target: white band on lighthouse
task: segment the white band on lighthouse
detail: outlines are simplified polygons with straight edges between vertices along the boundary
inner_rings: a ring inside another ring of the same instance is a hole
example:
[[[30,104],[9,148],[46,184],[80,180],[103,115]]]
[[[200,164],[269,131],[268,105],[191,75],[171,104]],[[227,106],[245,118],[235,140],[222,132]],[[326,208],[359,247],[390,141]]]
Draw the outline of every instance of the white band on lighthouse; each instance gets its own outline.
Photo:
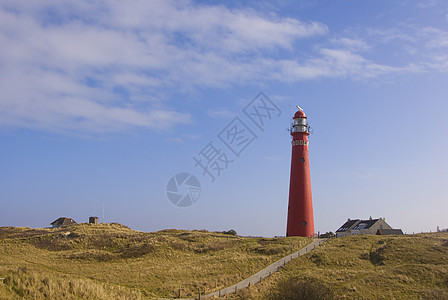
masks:
[[[298,145],[303,145],[307,146],[309,145],[309,141],[303,140],[295,140],[291,142],[293,143],[292,144],[293,146]]]

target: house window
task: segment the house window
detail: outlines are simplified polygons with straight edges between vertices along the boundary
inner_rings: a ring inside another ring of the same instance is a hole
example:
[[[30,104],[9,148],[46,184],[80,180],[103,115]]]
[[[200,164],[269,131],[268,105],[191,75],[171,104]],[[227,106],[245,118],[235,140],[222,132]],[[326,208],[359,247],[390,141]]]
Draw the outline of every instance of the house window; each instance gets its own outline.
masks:
[[[380,229],[383,229],[383,225],[380,225]]]

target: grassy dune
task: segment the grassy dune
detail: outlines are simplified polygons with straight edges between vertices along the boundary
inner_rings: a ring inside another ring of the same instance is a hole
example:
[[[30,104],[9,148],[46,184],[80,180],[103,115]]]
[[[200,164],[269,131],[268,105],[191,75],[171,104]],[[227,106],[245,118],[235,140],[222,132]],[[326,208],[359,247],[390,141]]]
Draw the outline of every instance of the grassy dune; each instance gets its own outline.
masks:
[[[254,273],[280,258],[301,248],[311,240],[304,238],[280,238],[276,239],[258,238],[246,238],[204,231],[167,230],[151,233],[138,232],[118,224],[79,224],[59,229],[41,229],[0,227],[0,277],[5,278],[0,285],[0,298],[17,299],[25,298],[114,299],[131,299],[178,296],[179,289],[182,297],[196,296],[198,290],[210,292],[230,285]]]
[[[60,229],[0,228],[0,278],[5,278],[0,284],[0,299],[37,299],[42,298],[61,299],[141,299],[163,297],[170,298],[177,297],[180,289],[182,297],[196,297],[198,289],[209,292],[228,286],[254,273],[280,258],[301,248],[311,240],[304,238],[246,238],[204,231],[167,230],[151,233],[138,232],[118,224],[78,225]],[[258,284],[226,297],[236,299],[266,299],[270,300],[305,299],[448,299],[448,232],[400,236],[355,236],[330,240],[321,247],[289,263],[279,272]]]
[[[402,236],[375,236],[369,235],[348,237],[330,240],[321,247],[293,261],[280,271],[260,284],[240,292],[232,297],[238,299],[379,299],[448,299],[448,233],[434,233]]]

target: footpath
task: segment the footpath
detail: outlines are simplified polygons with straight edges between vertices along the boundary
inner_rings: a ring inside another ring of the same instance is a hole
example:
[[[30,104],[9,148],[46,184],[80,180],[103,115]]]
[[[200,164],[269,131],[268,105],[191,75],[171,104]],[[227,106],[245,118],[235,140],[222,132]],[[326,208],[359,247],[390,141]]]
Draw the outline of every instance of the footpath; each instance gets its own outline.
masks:
[[[284,257],[263,269],[251,276],[233,285],[214,292],[206,295],[201,295],[199,299],[204,299],[212,297],[221,297],[227,294],[236,292],[239,290],[243,289],[260,282],[267,277],[278,271],[280,268],[293,259],[305,254],[319,246],[326,240],[324,239],[314,239],[313,242],[307,245],[303,248],[296,252]],[[198,298],[190,298],[188,299],[177,299],[180,300],[193,300]]]

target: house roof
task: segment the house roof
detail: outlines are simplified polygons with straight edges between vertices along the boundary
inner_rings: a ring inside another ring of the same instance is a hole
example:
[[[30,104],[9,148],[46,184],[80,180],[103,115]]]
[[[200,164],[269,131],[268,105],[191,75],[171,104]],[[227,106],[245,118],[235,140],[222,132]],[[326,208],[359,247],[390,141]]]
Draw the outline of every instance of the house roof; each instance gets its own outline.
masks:
[[[59,226],[65,226],[75,224],[77,223],[71,218],[63,217],[61,217],[51,223],[52,226],[58,225]]]
[[[367,229],[369,228],[376,223],[380,219],[371,219],[367,220],[362,220],[352,229],[356,230]]]
[[[402,235],[403,233],[401,229],[378,229],[376,234],[379,235]]]
[[[345,232],[351,229],[361,220],[357,219],[352,220],[348,219],[336,232]]]

